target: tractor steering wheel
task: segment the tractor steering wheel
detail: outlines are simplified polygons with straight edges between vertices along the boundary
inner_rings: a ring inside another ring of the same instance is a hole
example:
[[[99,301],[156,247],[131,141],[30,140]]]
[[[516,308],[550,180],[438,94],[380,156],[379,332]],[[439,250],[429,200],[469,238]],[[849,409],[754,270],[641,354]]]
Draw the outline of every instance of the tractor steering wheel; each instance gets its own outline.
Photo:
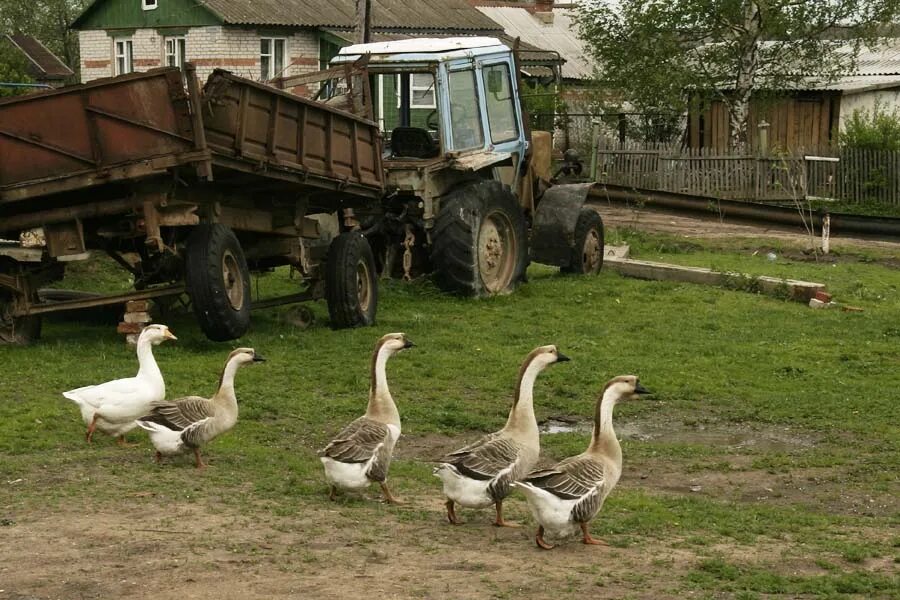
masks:
[[[433,109],[427,116],[425,120],[425,123],[429,130],[438,130],[439,128],[438,113],[437,109]]]

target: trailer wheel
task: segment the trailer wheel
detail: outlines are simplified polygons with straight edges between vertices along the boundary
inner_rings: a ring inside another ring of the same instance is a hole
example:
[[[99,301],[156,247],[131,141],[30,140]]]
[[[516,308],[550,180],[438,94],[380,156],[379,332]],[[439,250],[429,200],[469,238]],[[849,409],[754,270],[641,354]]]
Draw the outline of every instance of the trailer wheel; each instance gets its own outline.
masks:
[[[354,231],[341,234],[331,242],[328,253],[326,268],[325,294],[332,328],[337,329],[372,325],[375,321],[378,299],[377,272],[373,252],[367,240],[361,233]]]
[[[7,290],[0,290],[0,344],[27,345],[39,339],[41,334],[42,320],[39,315],[23,317],[14,317],[10,314],[15,305],[15,295]]]
[[[249,270],[239,241],[229,228],[220,224],[201,224],[194,229],[187,241],[185,268],[185,282],[195,316],[201,328],[209,339],[216,341],[228,341],[242,336],[249,329],[251,299]]]
[[[584,208],[580,211],[574,234],[574,244],[572,250],[572,256],[570,264],[566,267],[561,268],[562,272],[590,275],[594,275],[600,272],[603,264],[604,252],[604,228],[601,217],[594,209]]]
[[[509,292],[523,279],[527,265],[527,244],[525,219],[514,194],[497,181],[485,180],[453,190],[444,200],[442,208],[436,219],[432,235],[432,249],[431,258],[437,284],[445,291],[472,296],[486,296]]]

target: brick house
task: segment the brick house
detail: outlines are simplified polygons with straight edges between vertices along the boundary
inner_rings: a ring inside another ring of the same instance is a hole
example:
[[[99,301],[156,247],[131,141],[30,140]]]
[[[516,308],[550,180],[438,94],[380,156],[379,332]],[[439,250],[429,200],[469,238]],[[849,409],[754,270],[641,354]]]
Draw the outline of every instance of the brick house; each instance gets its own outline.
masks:
[[[225,68],[239,75],[262,81],[317,71],[348,42],[355,18],[355,0],[94,0],[72,24],[79,33],[81,81],[85,81],[169,65],[181,65],[187,60],[195,64],[202,82],[217,67]],[[503,28],[462,0],[373,0],[373,29],[376,34],[407,37],[439,35],[501,35]]]

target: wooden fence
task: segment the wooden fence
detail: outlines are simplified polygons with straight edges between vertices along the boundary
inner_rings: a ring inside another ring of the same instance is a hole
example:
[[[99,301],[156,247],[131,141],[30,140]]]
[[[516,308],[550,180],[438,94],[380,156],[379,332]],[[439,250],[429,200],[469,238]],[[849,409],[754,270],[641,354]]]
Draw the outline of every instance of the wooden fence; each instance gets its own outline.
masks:
[[[621,144],[601,139],[597,148],[597,178],[600,182],[641,188],[753,201],[786,201],[813,197],[838,199],[852,202],[869,201],[900,205],[900,153],[845,149],[822,149],[799,151],[786,154],[765,154],[732,153],[709,149],[687,149],[665,144]]]

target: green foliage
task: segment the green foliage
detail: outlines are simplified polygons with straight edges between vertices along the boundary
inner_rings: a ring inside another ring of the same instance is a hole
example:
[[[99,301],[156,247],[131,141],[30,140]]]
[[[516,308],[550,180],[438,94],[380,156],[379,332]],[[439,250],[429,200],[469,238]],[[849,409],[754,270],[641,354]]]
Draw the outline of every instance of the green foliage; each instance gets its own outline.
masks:
[[[600,69],[600,85],[620,91],[626,101],[645,112],[668,111],[681,112],[687,108],[686,90],[723,101],[745,130],[749,118],[748,103],[752,90],[785,89],[812,76],[828,81],[852,65],[861,43],[875,42],[879,24],[890,23],[900,10],[900,0],[837,0],[826,2],[819,0],[651,0],[592,0],[580,4],[576,17],[579,32]],[[840,45],[825,38],[835,23],[842,23],[842,28],[853,41]]]
[[[79,64],[78,32],[69,28],[83,8],[89,4],[89,0],[36,0],[29,2],[18,0],[0,0],[0,33],[22,33],[32,35],[44,44],[52,52],[77,73]]]
[[[900,110],[894,107],[891,111],[878,99],[872,109],[855,109],[845,122],[843,131],[840,135],[840,141],[841,145],[848,148],[881,151],[895,151],[900,150]]]
[[[3,39],[0,39],[0,83],[30,83],[34,80],[28,74],[26,61],[25,57],[7,42]],[[26,92],[25,89],[18,88],[0,87],[0,97],[11,96]]]

